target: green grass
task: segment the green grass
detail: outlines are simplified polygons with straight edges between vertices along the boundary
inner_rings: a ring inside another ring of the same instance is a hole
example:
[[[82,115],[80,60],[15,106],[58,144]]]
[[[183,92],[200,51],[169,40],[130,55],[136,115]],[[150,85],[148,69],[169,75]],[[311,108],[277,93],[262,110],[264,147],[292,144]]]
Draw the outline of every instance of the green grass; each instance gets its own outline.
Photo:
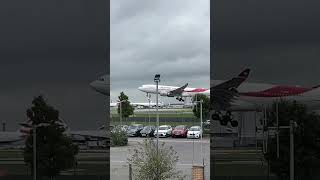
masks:
[[[192,109],[179,109],[175,111],[162,111],[164,110],[159,111],[159,116],[162,117],[166,117],[189,118],[195,118],[195,116],[193,114]],[[150,112],[146,111],[135,111],[133,115],[129,117],[149,117],[149,113],[151,118],[155,118],[156,117],[156,113],[155,109],[151,109]],[[111,109],[110,112],[111,116],[114,117],[119,117],[119,114],[118,114],[116,109]]]

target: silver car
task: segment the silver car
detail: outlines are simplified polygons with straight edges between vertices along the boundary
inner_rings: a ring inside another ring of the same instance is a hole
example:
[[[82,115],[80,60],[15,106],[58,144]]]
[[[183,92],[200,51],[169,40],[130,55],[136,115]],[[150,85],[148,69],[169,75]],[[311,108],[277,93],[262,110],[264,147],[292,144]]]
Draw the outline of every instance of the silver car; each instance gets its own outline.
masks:
[[[160,127],[159,125],[158,133],[159,137],[167,137],[171,136],[172,132],[172,127],[169,125],[161,125]],[[155,128],[154,136],[157,137],[157,132]]]

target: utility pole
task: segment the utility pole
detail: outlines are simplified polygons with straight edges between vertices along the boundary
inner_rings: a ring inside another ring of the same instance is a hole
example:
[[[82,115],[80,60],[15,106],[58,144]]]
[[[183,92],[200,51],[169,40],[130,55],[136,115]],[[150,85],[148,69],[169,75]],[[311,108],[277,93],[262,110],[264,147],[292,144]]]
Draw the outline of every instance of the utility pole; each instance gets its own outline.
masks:
[[[157,150],[157,160],[159,163],[159,133],[158,135],[159,127],[159,120],[158,105],[158,85],[160,81],[160,74],[156,74],[154,78],[154,80],[156,83],[156,122],[157,120],[156,126],[157,126],[156,128],[157,142],[156,146]],[[159,175],[158,169],[157,167],[157,179],[158,177],[158,173]]]
[[[150,101],[151,95],[147,93],[149,105],[148,108],[148,113],[149,127],[150,125]]]
[[[122,127],[122,102],[126,101],[128,100],[120,100],[122,101],[117,101],[119,102],[120,112],[120,124]]]
[[[204,165],[203,150],[202,142],[203,140],[203,118],[202,107],[203,101],[202,99],[199,101],[194,101],[195,104],[196,102],[196,106],[197,108],[197,103],[200,103],[200,124],[201,122],[200,127],[201,131],[200,132],[200,148],[202,163]],[[193,152],[194,150],[194,143],[193,145]],[[193,158],[194,160],[194,157]]]
[[[118,102],[121,104],[119,104],[120,108],[120,124],[122,127],[122,101]]]
[[[200,105],[200,113],[201,127],[200,135],[201,137],[201,143],[200,141],[201,145],[201,155],[202,163],[204,166],[203,151],[202,145],[203,135],[203,124],[202,109],[202,105],[203,101],[201,98]]]
[[[277,137],[276,135],[277,141],[277,157],[278,159],[280,155],[279,140],[279,116],[278,112],[279,114],[278,107],[278,100],[276,103],[276,122],[277,134],[276,132]]]
[[[36,126],[37,125],[33,124],[33,174],[34,180],[37,180],[37,173],[36,168],[37,170],[36,160],[37,162],[36,154],[37,156],[36,149]]]
[[[294,125],[295,125],[293,120],[290,120],[290,180],[294,180]]]

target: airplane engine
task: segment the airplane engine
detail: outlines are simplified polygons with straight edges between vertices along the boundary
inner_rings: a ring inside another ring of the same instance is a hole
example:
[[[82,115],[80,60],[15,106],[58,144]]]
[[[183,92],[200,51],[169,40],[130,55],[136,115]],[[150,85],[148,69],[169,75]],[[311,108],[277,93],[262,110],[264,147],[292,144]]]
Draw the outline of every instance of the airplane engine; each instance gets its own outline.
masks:
[[[162,91],[159,92],[160,96],[167,96],[168,93],[166,92],[160,92]]]
[[[162,91],[159,92],[160,96],[174,97],[174,95],[170,94],[172,93],[166,92],[160,92]]]

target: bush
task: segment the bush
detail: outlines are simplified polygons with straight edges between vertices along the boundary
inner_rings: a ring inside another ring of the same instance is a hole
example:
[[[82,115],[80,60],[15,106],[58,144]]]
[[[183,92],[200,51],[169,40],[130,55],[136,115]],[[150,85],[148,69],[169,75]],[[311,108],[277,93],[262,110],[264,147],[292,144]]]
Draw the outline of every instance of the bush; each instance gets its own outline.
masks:
[[[111,146],[124,146],[128,144],[128,139],[125,131],[122,130],[117,128],[111,131]]]
[[[165,143],[159,144],[159,155],[157,155],[156,143],[151,139],[146,139],[141,143],[139,142],[137,146],[132,150],[128,151],[133,152],[132,157],[128,158],[128,162],[132,165],[134,178],[138,180],[171,180],[175,179],[182,180],[185,178],[185,175],[182,175],[182,171],[177,170],[176,167],[179,158],[178,157],[172,146],[165,146]]]

